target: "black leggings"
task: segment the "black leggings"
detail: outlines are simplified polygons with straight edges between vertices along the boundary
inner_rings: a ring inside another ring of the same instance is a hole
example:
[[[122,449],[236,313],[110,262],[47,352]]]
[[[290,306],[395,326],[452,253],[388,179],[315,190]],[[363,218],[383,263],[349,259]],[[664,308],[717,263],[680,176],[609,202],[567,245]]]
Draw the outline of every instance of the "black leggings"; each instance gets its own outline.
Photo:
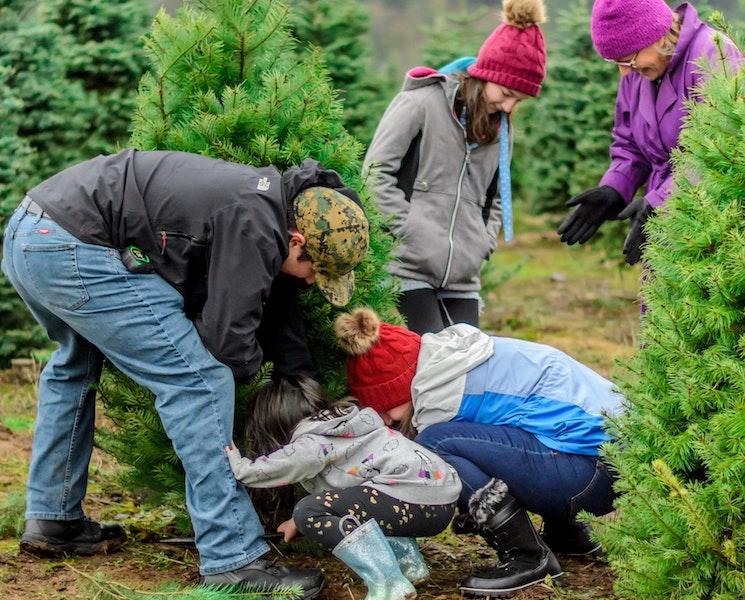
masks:
[[[329,551],[360,525],[372,519],[376,520],[386,536],[415,537],[426,537],[436,535],[445,529],[453,517],[456,503],[441,505],[429,505],[404,502],[371,487],[359,486],[340,490],[330,490],[308,495],[298,502],[293,512],[293,519],[299,531]]]
[[[466,323],[479,328],[479,300],[469,298],[446,298],[440,299],[434,289],[418,289],[402,293],[398,301],[398,309],[405,318],[409,329],[419,334],[430,333],[436,333],[455,323]]]

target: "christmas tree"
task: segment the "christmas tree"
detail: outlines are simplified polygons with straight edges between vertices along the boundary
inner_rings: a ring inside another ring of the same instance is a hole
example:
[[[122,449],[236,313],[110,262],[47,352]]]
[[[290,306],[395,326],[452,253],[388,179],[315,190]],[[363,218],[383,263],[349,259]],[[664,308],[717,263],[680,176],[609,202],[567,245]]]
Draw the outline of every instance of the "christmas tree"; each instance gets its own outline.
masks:
[[[20,136],[21,115],[23,108],[23,103],[8,84],[13,70],[7,66],[0,66],[0,149],[0,216],[0,225],[4,225],[8,217],[19,202],[32,177],[35,155],[27,141]]]
[[[19,115],[18,133],[34,151],[34,179],[40,181],[79,159],[79,147],[87,128],[84,112],[81,108],[85,102],[84,92],[79,82],[67,79],[65,37],[56,25],[41,21],[35,4],[30,5],[20,0],[0,0],[0,67],[7,68],[5,84],[23,105]]]
[[[112,149],[118,142],[126,140],[138,79],[144,68],[144,52],[139,39],[149,21],[147,0],[106,1],[52,0],[31,4],[17,0],[0,0],[0,140],[0,223],[4,223],[25,192],[41,180],[74,163]],[[0,365],[5,366],[10,358],[30,354],[33,349],[46,347],[49,342],[6,280],[0,276],[0,329],[3,339],[0,345]]]
[[[66,66],[66,78],[81,84],[85,91],[83,112],[87,126],[79,151],[82,159],[112,151],[121,143],[126,143],[137,91],[138,82],[145,69],[146,61],[142,37],[151,22],[150,6],[147,0],[44,0],[41,6],[44,19],[59,27],[65,36]]]
[[[35,6],[20,0],[0,0],[0,142],[0,225],[4,226],[9,216],[32,185],[74,161],[82,138],[85,124],[80,112],[83,94],[80,84],[66,80],[63,46],[58,26],[41,22]],[[7,366],[11,358],[30,354],[32,350],[49,345],[47,337],[37,325],[4,276],[0,275],[0,366]]]
[[[293,3],[289,19],[292,33],[302,44],[298,51],[305,52],[305,45],[310,44],[322,50],[333,86],[337,89],[344,108],[343,123],[346,129],[366,146],[371,139],[376,126],[395,90],[396,84],[373,72],[369,49],[366,42],[369,31],[369,16],[367,8],[354,0],[300,0]]]
[[[522,200],[527,210],[535,214],[551,214],[555,216],[554,226],[569,212],[564,203],[574,196],[597,186],[610,161],[609,150],[612,140],[616,95],[619,76],[618,69],[602,60],[594,50],[590,33],[591,0],[577,0],[558,15],[555,49],[548,56],[547,80],[539,98],[523,102],[515,112],[515,143],[513,170],[516,196]],[[622,249],[628,226],[626,222],[607,222],[591,241],[602,248],[608,257],[623,265]]]
[[[134,121],[133,146],[144,150],[166,149],[192,152],[257,166],[275,164],[280,170],[310,157],[339,172],[347,184],[359,191],[370,223],[370,248],[367,259],[356,270],[356,291],[351,303],[373,306],[386,319],[397,320],[394,295],[384,267],[389,258],[392,239],[383,232],[381,218],[360,175],[362,147],[342,126],[342,110],[318,51],[301,54],[289,31],[288,8],[273,0],[202,0],[181,8],[173,18],[161,10],[145,43],[152,66],[141,82]],[[99,436],[99,442],[129,468],[129,487],[144,491],[154,502],[179,501],[183,493],[183,479],[178,468],[169,471],[163,466],[179,464],[161,427],[149,392],[115,380],[105,387],[103,397],[106,411],[118,427]],[[310,346],[330,396],[339,396],[345,389],[345,358],[335,344],[331,325],[337,312],[315,288],[303,296],[303,311],[309,328]],[[237,423],[246,409],[245,389],[236,401]],[[160,460],[142,460],[154,448],[159,449]],[[235,439],[240,443],[243,435],[238,426]]]
[[[745,190],[745,145],[742,134],[745,123],[745,75],[719,60],[718,70],[703,87],[701,103],[690,103],[690,114],[680,140],[683,150],[674,154],[676,189],[664,207],[647,225],[649,240],[644,257],[650,268],[650,276],[642,291],[649,308],[643,322],[641,348],[629,366],[624,390],[630,403],[628,413],[613,425],[617,442],[606,447],[607,458],[618,473],[617,489],[624,494],[617,501],[618,519],[597,523],[597,532],[618,575],[617,590],[623,598],[652,600],[673,598],[733,600],[745,597],[745,366],[745,221],[743,217]]]

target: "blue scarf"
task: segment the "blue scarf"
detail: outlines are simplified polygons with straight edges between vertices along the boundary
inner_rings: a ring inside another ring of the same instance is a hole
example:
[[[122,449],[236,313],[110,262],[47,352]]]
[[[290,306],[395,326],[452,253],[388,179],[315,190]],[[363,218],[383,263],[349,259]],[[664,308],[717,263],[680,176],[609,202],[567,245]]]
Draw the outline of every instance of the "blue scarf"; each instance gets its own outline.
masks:
[[[505,242],[510,242],[513,238],[513,222],[512,199],[510,164],[510,147],[509,124],[509,115],[503,111],[501,115],[499,137],[499,148],[498,179],[500,197],[502,210],[502,228]],[[459,118],[462,125],[465,130],[467,120],[465,106]],[[469,151],[472,151],[478,147],[478,143],[468,143]]]
[[[499,143],[500,147],[498,168],[499,188],[502,210],[502,228],[505,242],[510,242],[513,238],[513,220],[510,158],[509,114],[502,112],[500,126],[500,138]],[[466,71],[468,67],[476,62],[476,57],[467,56],[458,59],[438,69],[439,72],[448,75]],[[460,114],[460,123],[466,128],[465,108]],[[469,150],[473,150],[479,146],[473,143],[469,145]]]
[[[499,187],[502,210],[502,225],[505,242],[510,242],[513,238],[513,222],[512,199],[510,164],[509,115],[503,112],[501,116],[500,128],[499,174]]]

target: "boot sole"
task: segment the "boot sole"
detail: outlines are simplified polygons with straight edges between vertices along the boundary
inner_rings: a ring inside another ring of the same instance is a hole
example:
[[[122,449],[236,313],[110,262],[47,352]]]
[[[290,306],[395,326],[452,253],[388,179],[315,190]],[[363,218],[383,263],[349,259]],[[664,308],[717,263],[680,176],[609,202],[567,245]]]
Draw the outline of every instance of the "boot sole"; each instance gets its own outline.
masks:
[[[522,585],[511,588],[506,588],[498,590],[491,589],[469,588],[461,586],[460,589],[462,595],[471,597],[488,598],[492,597],[497,598],[507,598],[512,596],[524,589],[543,582],[545,581],[545,577],[544,577]],[[564,576],[564,572],[553,575],[548,575],[552,580],[559,579]]]
[[[95,543],[52,542],[46,539],[21,538],[19,546],[21,551],[41,558],[72,555],[91,556],[97,554],[110,554],[120,549],[125,540],[110,539]]]

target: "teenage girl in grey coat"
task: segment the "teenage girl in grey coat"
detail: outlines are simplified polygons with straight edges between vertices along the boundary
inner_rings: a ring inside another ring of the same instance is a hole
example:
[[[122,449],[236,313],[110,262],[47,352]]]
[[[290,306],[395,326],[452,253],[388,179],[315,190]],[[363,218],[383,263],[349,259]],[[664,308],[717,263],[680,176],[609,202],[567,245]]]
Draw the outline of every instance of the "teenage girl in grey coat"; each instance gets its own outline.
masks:
[[[459,69],[471,62],[466,71],[452,75],[420,66],[408,72],[401,92],[396,96],[381,119],[365,160],[365,168],[374,180],[379,208],[389,219],[389,229],[399,243],[388,271],[400,278],[403,293],[398,306],[411,329],[419,333],[436,332],[458,321],[478,326],[481,263],[493,253],[504,220],[506,240],[511,236],[511,211],[509,207],[509,114],[522,99],[538,95],[545,75],[546,57],[542,32],[537,24],[545,18],[542,0],[504,0],[504,21],[485,42],[476,60],[457,61]]]

